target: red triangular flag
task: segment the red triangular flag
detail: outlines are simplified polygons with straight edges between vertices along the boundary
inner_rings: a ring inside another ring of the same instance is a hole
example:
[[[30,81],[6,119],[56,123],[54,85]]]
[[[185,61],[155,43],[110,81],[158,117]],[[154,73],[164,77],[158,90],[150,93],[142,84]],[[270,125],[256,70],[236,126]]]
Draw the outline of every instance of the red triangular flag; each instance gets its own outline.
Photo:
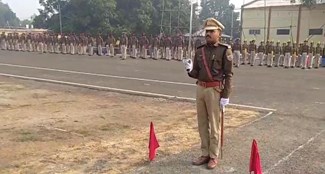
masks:
[[[150,132],[149,147],[149,159],[150,161],[154,160],[154,159],[156,155],[156,150],[159,146],[159,144],[156,137],[153,124],[151,121],[150,126]]]
[[[250,160],[250,164],[249,171],[250,173],[254,171],[254,174],[262,174],[262,167],[260,162],[260,158],[257,144],[255,138],[252,143],[251,154]]]

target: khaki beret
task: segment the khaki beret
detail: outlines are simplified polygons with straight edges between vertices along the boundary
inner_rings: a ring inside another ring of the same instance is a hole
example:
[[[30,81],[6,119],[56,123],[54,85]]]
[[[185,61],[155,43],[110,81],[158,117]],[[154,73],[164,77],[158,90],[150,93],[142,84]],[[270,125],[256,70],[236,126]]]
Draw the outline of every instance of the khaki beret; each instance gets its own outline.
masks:
[[[225,28],[223,24],[217,20],[213,18],[210,18],[206,19],[206,20],[204,24],[204,29],[207,30],[219,30],[223,31]]]

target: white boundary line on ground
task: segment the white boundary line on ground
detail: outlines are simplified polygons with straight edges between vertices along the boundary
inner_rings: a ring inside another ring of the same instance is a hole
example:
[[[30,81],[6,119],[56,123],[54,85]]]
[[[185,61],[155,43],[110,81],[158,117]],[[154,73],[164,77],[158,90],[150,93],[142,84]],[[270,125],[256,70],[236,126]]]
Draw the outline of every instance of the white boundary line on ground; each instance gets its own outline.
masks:
[[[10,77],[28,80],[33,80],[37,81],[54,83],[59,84],[74,86],[100,90],[105,90],[109,91],[122,93],[126,94],[143,95],[141,96],[155,97],[169,99],[174,99],[184,101],[196,101],[196,99],[194,98],[182,97],[169,95],[156,93],[147,92],[130,90],[124,89],[114,88],[102,86],[92,85],[79,83],[71,82],[56,80],[48,79],[33,77],[17,75],[2,73],[0,73],[1,76]],[[249,105],[233,104],[231,102],[230,106],[245,108],[256,109],[270,111],[277,111],[274,109],[261,107],[251,106]]]
[[[56,72],[60,72],[74,74],[78,74],[95,76],[102,77],[114,78],[121,79],[133,80],[150,82],[161,83],[172,84],[179,85],[192,86],[196,86],[196,84],[179,82],[167,81],[153,79],[149,79],[130,77],[120,76],[114,75],[102,74],[96,73],[92,73],[77,71],[66,70],[49,68],[39,67],[29,66],[13,64],[0,63],[0,66],[5,66],[22,68],[38,70],[43,70]]]
[[[284,162],[288,160],[289,160],[290,157],[296,152],[304,148],[304,147],[312,142],[319,136],[323,133],[325,132],[325,129],[322,130],[312,137],[305,143],[301,145],[295,149],[290,153],[286,156],[281,159],[270,168],[266,170],[263,174],[267,174],[274,169],[279,165]]]
[[[254,123],[269,116],[273,114],[273,112],[269,112],[268,114],[264,115],[264,116],[252,121],[242,125],[238,127],[237,126],[237,130],[239,128],[245,127]]]

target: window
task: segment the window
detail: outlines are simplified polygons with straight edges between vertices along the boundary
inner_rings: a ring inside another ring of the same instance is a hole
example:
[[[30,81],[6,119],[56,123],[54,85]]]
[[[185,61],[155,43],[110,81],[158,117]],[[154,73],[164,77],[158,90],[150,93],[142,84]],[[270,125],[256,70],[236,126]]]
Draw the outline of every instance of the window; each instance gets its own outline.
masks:
[[[250,29],[249,32],[250,35],[260,35],[260,30],[259,29],[257,30]]]
[[[277,29],[277,35],[289,35],[290,34],[290,30],[288,29]]]
[[[323,29],[322,28],[320,29],[309,29],[309,35],[322,35],[323,33]]]

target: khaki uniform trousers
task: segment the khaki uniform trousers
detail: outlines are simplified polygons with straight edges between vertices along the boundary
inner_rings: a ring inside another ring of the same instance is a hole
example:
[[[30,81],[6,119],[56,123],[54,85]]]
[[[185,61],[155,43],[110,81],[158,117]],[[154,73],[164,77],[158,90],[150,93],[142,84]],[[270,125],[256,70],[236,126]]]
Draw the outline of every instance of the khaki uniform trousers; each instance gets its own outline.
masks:
[[[178,60],[183,60],[183,56],[184,52],[182,47],[177,47],[177,51],[176,49],[177,53],[176,58]]]
[[[93,56],[93,47],[90,43],[88,46],[88,54],[89,56]]]
[[[60,48],[61,50],[60,46],[59,42],[58,44],[57,42],[55,45],[55,53],[57,54],[61,53]]]
[[[320,64],[320,58],[321,58],[320,54],[316,54],[314,61],[314,68],[319,68]]]
[[[75,46],[72,42],[70,45],[70,54],[73,55],[75,54]]]
[[[86,55],[87,53],[87,47],[88,46],[84,45],[82,47],[83,52],[82,50],[82,55]]]
[[[281,54],[279,58],[279,66],[284,66],[284,61],[285,55],[283,54]]]
[[[197,94],[196,98],[197,110],[198,128],[201,141],[201,148],[203,156],[209,156],[212,158],[218,158],[221,144],[220,137],[221,137],[220,130],[221,132],[220,115],[221,117],[220,109],[220,96],[221,88],[217,87],[204,88],[204,87],[197,85]]]
[[[114,50],[115,52],[113,44],[110,44],[110,55],[111,57],[115,56],[115,53]]]
[[[314,60],[315,56],[314,58],[313,53],[309,53],[308,55],[307,68],[310,68],[308,69],[312,68],[313,63],[314,65]]]
[[[153,59],[157,60],[159,55],[159,51],[157,47],[153,47]]]
[[[127,55],[127,46],[125,45],[121,45],[121,57],[124,61],[126,59]]]
[[[245,49],[242,55],[242,64],[246,64],[248,61],[247,62],[248,58],[248,54],[246,50]]]
[[[307,57],[307,52],[303,52],[302,55],[302,60],[301,65],[302,63],[302,67],[304,70],[307,66],[307,60],[308,62]]]
[[[294,53],[291,58],[291,66],[292,68],[296,66],[297,62],[297,57],[296,53]]]
[[[260,64],[259,62],[259,65],[263,65],[264,59],[264,53],[263,52],[259,52],[257,56],[258,56]],[[254,63],[253,62],[253,64],[254,64]]]
[[[160,47],[160,52],[159,50],[160,54],[161,55],[159,55],[161,59],[165,59],[166,57],[166,48],[164,47]]]
[[[147,57],[147,56],[148,48],[147,50],[145,46],[142,46],[141,51],[141,58],[146,59]]]
[[[102,56],[103,55],[102,46],[103,45],[98,45],[97,48],[97,54],[98,56]],[[123,48],[123,45],[122,46]]]
[[[297,57],[297,61],[296,65],[297,67],[301,67],[302,65],[302,56],[300,53]]]
[[[240,51],[238,50],[234,50],[234,60],[235,66],[238,66],[239,68],[240,62]]]
[[[275,59],[274,57],[275,61],[274,59],[275,63],[275,67],[278,67],[280,64],[280,54],[275,54]]]
[[[270,66],[272,67],[273,65],[273,54],[272,53],[268,53],[267,58],[267,66],[271,67]]]
[[[63,42],[62,47],[62,54],[66,54],[67,52],[67,48],[65,44]]]
[[[171,60],[171,52],[170,47],[166,47],[166,60]]]
[[[255,51],[251,51],[250,54],[250,61],[249,61],[252,67],[253,66],[255,65],[255,60],[256,52]]]
[[[137,58],[137,54],[138,56],[136,45],[132,45],[131,57],[133,58]]]
[[[2,50],[6,50],[6,43],[5,39],[2,39],[1,42],[1,48]]]
[[[286,67],[290,67],[291,65],[290,66],[291,60],[291,54],[287,52],[286,54],[285,52],[284,63],[285,68]]]

